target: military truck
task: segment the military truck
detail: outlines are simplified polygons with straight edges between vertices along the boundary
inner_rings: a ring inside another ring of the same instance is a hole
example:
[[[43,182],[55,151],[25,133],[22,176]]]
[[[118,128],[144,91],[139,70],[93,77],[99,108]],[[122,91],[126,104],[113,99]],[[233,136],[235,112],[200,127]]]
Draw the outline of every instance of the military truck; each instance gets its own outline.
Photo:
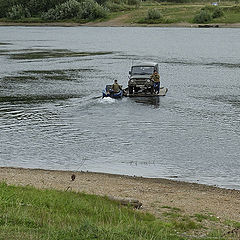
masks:
[[[146,62],[144,63],[136,64],[132,65],[131,69],[129,72],[128,90],[129,94],[142,93],[149,93],[153,94],[154,92],[154,81],[150,78],[154,71],[155,69],[159,74],[159,68],[157,63],[151,62]]]

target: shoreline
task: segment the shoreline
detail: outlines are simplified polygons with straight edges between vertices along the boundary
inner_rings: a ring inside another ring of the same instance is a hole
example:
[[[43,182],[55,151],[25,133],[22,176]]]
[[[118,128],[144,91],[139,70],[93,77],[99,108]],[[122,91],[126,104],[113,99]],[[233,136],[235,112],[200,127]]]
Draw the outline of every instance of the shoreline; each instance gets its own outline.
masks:
[[[240,191],[215,187],[196,183],[190,183],[179,181],[157,178],[153,178],[133,177],[129,176],[104,173],[64,171],[54,170],[30,169],[7,167],[0,167],[0,180],[11,185],[32,186],[41,189],[55,189],[65,191],[69,190],[79,192],[104,196],[135,199],[139,200],[143,205],[142,211],[149,212],[157,217],[161,217],[163,213],[172,208],[178,208],[185,214],[189,216],[194,216],[194,214],[199,214],[212,215],[223,221],[231,219],[231,221],[240,221]],[[73,173],[77,176],[74,181],[70,180]]]
[[[68,22],[70,23],[66,22],[36,23],[32,22],[33,23],[15,22],[0,22],[0,27],[14,26],[35,27],[151,27],[172,28],[240,28],[240,23],[224,24],[225,23],[204,24],[179,23],[169,24],[130,24],[116,21],[112,20],[104,22],[90,22],[82,24],[80,23]],[[199,25],[204,26],[204,25],[207,27],[199,27]],[[214,27],[217,26],[219,27]]]

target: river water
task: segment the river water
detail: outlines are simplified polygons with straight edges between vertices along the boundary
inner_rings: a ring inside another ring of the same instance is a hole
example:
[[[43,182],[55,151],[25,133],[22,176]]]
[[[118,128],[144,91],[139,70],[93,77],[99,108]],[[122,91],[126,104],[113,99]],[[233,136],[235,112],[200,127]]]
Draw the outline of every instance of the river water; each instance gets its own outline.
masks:
[[[143,28],[45,27],[0,27],[0,166],[104,172],[150,177],[159,177],[206,184],[229,188],[240,189],[240,29]],[[143,61],[159,62],[162,86],[168,87],[169,91],[165,97],[155,98],[125,98],[121,100],[101,99],[101,92],[106,84],[111,84],[115,78],[125,87],[127,86],[128,74],[131,64]]]

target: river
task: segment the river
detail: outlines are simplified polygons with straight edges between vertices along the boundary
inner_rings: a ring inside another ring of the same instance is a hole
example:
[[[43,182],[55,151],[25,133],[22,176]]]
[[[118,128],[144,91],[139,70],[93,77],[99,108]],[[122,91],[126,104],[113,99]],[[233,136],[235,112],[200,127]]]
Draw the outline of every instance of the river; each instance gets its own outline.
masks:
[[[73,27],[0,27],[0,166],[102,172],[158,178],[165,178],[191,182],[195,182],[227,188],[240,189],[240,29],[155,28]],[[155,98],[125,98],[121,100],[101,99],[101,90],[115,79],[125,87],[127,86],[128,72],[132,64],[143,61],[159,62],[161,81],[161,85],[170,89],[165,97]]]

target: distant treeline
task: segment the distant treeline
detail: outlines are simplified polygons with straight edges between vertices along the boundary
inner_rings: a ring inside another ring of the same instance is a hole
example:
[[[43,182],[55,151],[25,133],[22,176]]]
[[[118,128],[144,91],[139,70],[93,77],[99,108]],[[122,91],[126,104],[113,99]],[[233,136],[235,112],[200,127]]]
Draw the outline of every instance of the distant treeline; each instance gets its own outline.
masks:
[[[124,10],[127,8],[134,6],[138,6],[141,0],[0,0],[0,18],[7,18],[13,20],[28,18],[39,18],[50,21],[55,20],[71,19],[80,20],[92,20],[100,18],[105,18],[109,11],[115,11]]]

